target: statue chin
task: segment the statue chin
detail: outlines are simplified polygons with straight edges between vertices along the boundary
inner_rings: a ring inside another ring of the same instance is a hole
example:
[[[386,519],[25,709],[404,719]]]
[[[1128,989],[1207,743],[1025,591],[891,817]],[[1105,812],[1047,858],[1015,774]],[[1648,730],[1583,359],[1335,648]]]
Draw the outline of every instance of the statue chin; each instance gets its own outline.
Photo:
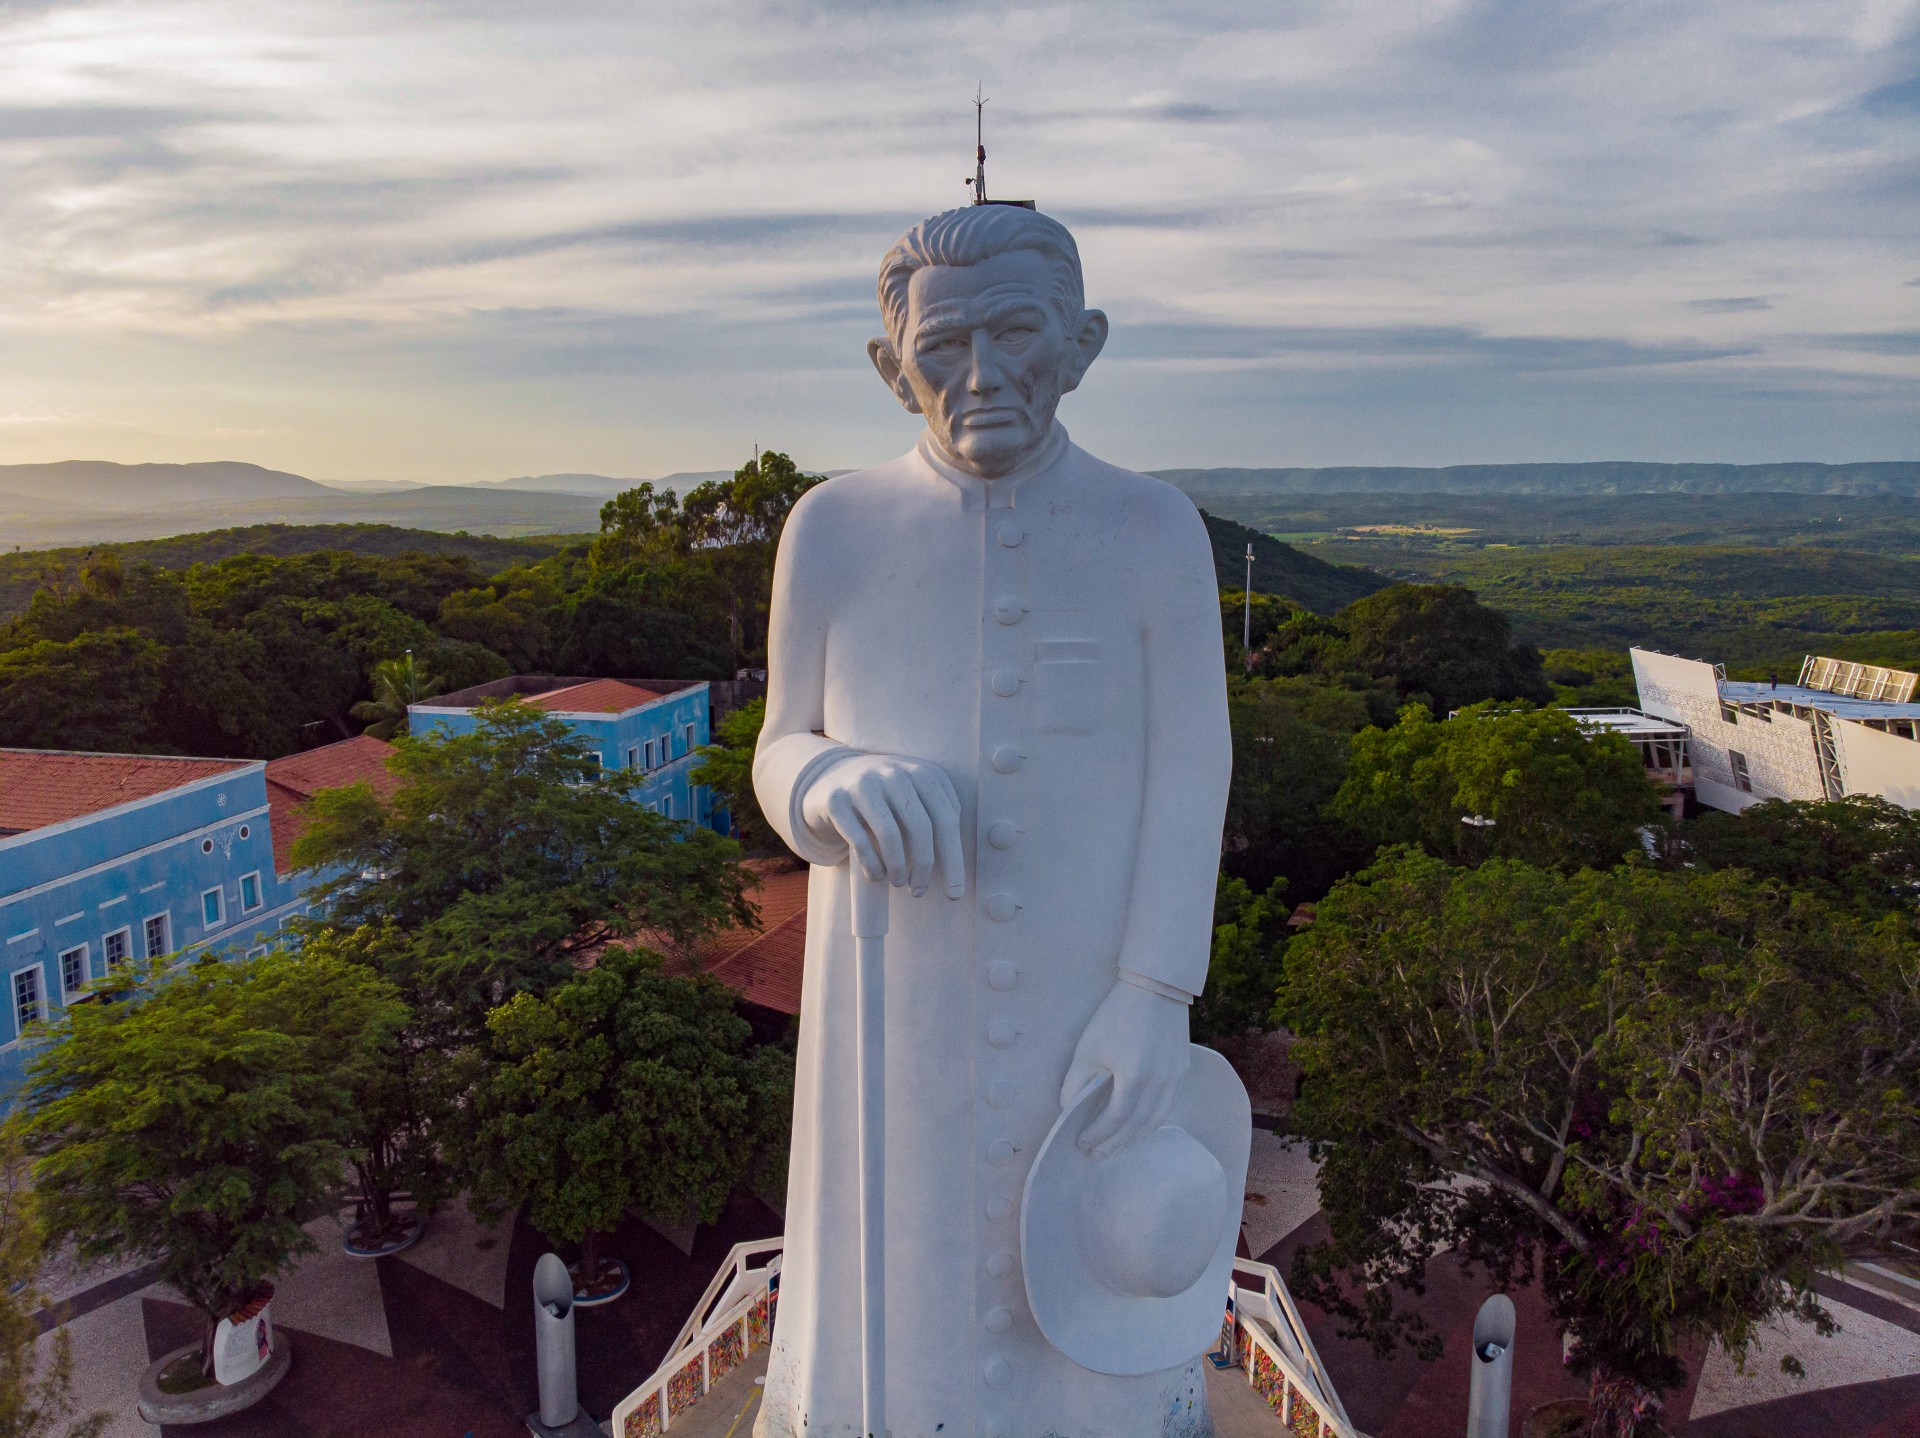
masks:
[[[1052,416],[1051,411],[1035,426],[1012,426],[983,430],[960,429],[956,435],[952,426],[934,430],[934,436],[940,447],[956,466],[983,479],[995,479],[1013,472],[1043,447],[1052,427]]]

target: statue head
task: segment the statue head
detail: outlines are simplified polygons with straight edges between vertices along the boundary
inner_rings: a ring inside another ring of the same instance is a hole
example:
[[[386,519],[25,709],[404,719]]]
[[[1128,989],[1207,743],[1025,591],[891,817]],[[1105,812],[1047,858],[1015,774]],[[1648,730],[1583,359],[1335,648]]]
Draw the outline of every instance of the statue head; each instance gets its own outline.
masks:
[[[1045,443],[1061,396],[1075,388],[1106,342],[1106,315],[1085,308],[1080,258],[1070,233],[1058,222],[1025,208],[987,204],[950,210],[915,225],[895,243],[880,267],[879,297],[887,334],[869,342],[868,353],[883,380],[910,412],[924,415],[933,440],[954,465],[988,480],[1009,474]]]

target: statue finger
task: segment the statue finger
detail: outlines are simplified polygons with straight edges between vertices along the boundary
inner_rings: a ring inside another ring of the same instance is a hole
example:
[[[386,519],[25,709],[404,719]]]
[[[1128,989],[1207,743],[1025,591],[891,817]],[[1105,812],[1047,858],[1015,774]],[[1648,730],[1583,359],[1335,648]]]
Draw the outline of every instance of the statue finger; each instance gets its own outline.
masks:
[[[861,776],[853,791],[854,804],[872,837],[882,860],[886,877],[896,887],[904,885],[909,875],[904,841],[887,795],[884,781],[870,772]]]
[[[1137,1080],[1122,1081],[1116,1074],[1111,1096],[1099,1115],[1080,1136],[1079,1146],[1097,1159],[1103,1159],[1122,1147],[1134,1128],[1138,1127],[1136,1112],[1139,1106],[1139,1084]]]
[[[828,816],[849,847],[854,862],[858,863],[868,879],[878,881],[884,874],[884,867],[866,826],[861,819],[848,793],[842,789],[829,795],[826,802]]]
[[[932,821],[935,856],[947,895],[952,899],[963,898],[966,892],[965,854],[960,825],[961,809],[951,784],[943,769],[931,767],[915,772],[914,781]]]
[[[905,836],[909,869],[909,884],[916,898],[924,893],[930,881],[935,859],[933,822],[912,779],[905,771],[888,776],[887,787],[889,801]]]

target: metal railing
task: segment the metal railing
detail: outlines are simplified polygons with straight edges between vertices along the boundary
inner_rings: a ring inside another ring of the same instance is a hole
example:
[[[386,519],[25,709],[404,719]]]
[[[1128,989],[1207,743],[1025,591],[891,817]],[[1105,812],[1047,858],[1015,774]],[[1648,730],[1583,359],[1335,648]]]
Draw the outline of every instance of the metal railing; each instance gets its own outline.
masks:
[[[735,1245],[696,1305],[656,1370],[615,1408],[610,1425],[615,1438],[654,1438],[666,1432],[725,1375],[770,1341],[778,1297],[778,1280],[785,1239],[778,1237]]]
[[[1364,1438],[1351,1422],[1287,1288],[1275,1267],[1254,1261],[1237,1258],[1229,1283],[1227,1310],[1222,1329],[1222,1349],[1245,1370],[1249,1382],[1288,1430],[1301,1438]]]

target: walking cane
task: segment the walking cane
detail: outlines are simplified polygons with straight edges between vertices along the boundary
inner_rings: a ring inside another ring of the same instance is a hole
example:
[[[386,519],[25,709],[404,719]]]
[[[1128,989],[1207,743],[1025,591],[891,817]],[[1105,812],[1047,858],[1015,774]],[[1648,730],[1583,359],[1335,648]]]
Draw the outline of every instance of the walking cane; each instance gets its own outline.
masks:
[[[861,1191],[860,1236],[863,1429],[868,1438],[885,1438],[884,1222],[884,951],[889,922],[889,886],[885,875],[875,881],[864,876],[855,857],[849,856],[848,866],[857,973],[856,1028],[858,1109],[858,1160]]]

